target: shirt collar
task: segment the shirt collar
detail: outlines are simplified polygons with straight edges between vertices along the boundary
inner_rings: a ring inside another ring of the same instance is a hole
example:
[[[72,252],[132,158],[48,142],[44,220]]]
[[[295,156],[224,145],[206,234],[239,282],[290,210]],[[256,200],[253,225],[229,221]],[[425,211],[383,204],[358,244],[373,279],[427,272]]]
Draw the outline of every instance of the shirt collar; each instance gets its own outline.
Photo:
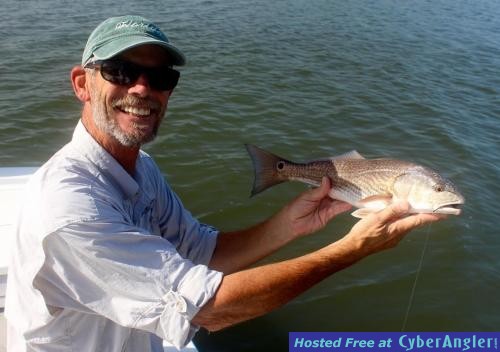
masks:
[[[97,166],[101,173],[109,175],[120,185],[127,198],[131,198],[139,194],[139,185],[129,173],[119,164],[117,160],[102,147],[87,131],[81,120],[80,119],[73,133],[72,143],[82,155],[83,155],[90,161]]]

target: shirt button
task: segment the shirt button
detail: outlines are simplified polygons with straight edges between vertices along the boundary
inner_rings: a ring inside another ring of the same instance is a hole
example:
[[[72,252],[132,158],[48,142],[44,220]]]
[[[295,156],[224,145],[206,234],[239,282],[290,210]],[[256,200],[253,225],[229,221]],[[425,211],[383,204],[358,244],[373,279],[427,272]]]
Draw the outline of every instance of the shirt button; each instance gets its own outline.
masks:
[[[176,307],[177,311],[181,313],[186,313],[187,309],[187,305],[185,300],[181,297],[179,297],[177,298]]]

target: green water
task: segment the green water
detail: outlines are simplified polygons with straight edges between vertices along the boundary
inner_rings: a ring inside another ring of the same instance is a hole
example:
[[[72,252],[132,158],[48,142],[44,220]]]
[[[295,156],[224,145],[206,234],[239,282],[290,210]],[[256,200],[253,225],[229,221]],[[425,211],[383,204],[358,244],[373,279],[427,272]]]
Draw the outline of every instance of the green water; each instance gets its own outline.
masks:
[[[431,235],[407,324],[407,331],[498,331],[500,324],[500,239],[498,235],[500,180],[500,77],[500,3],[493,0],[463,1],[278,0],[274,1],[152,1],[132,2],[107,1],[105,5],[87,1],[7,1],[1,2],[0,29],[0,166],[40,165],[69,139],[81,111],[69,85],[69,69],[79,62],[86,38],[95,25],[107,16],[133,12],[154,19],[189,58],[157,140],[146,146],[186,205],[201,220],[225,230],[239,229],[264,219],[306,188],[299,184],[283,184],[251,199],[252,165],[242,144],[251,142],[291,159],[306,160],[335,155],[354,149],[369,158],[381,156],[411,160],[438,170],[455,182],[468,201],[461,215],[409,234],[396,249],[373,256],[327,280],[276,312],[218,333],[199,333],[196,341],[201,351],[287,351],[288,331],[400,331],[427,231]],[[335,241],[357,221],[347,214],[330,224],[324,231],[286,247],[267,262],[296,256]]]

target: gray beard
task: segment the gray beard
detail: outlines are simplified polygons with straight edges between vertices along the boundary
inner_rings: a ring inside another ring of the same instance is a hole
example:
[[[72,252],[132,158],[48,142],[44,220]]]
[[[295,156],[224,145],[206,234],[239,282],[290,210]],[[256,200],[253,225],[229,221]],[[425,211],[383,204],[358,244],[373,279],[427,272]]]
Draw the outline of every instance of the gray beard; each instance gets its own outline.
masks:
[[[94,122],[97,128],[106,134],[113,137],[123,146],[132,148],[139,148],[143,145],[154,140],[157,134],[159,123],[162,118],[159,120],[158,124],[151,134],[144,134],[140,132],[140,129],[136,128],[137,133],[131,134],[126,134],[119,126],[115,120],[110,118],[105,106],[104,102],[100,102],[97,104],[93,104],[92,106]],[[94,91],[91,91],[93,102],[98,102],[99,100]]]

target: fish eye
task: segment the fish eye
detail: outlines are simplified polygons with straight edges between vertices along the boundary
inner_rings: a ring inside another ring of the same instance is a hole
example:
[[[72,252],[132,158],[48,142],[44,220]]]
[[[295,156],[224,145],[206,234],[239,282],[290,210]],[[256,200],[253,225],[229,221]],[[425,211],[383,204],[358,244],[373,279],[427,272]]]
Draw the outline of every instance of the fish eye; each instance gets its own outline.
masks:
[[[285,165],[284,161],[279,161],[277,164],[277,168],[280,172],[281,171],[284,169]]]
[[[440,185],[435,185],[434,188],[435,191],[438,192],[442,192],[444,191],[444,187]]]

